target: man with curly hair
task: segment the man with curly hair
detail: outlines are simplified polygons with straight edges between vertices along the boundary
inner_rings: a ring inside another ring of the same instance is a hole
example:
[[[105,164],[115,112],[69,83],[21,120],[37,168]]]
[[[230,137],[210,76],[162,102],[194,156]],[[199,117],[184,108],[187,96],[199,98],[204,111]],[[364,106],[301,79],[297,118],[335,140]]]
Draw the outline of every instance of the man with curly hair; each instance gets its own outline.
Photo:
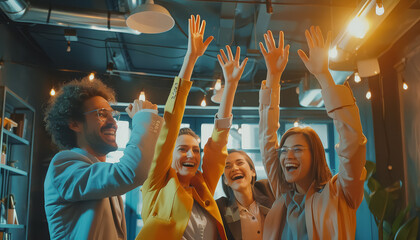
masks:
[[[114,91],[98,80],[81,79],[72,81],[64,85],[57,95],[51,99],[45,113],[46,130],[51,134],[53,142],[62,150],[54,156],[49,166],[44,185],[45,208],[51,239],[126,239],[126,226],[122,198],[119,196],[137,187],[143,183],[147,176],[154,153],[154,149],[163,121],[157,114],[157,106],[147,101],[136,100],[125,109],[132,120],[132,130],[130,139],[119,162],[114,164],[105,162],[107,153],[118,149],[116,142],[117,122],[120,113],[113,110],[108,102],[115,102],[115,95]]]

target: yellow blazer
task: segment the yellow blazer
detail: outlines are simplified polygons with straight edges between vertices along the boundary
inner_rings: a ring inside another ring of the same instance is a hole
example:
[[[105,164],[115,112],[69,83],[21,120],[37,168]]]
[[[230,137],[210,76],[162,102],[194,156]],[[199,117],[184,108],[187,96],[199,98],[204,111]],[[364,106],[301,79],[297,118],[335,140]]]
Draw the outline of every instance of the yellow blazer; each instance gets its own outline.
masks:
[[[192,188],[187,190],[182,187],[178,179],[175,169],[171,168],[172,156],[184,112],[187,97],[192,83],[188,81],[183,81],[177,77],[174,81],[171,92],[165,106],[164,119],[165,121],[162,127],[155,150],[155,154],[148,177],[141,190],[143,198],[142,217],[144,221],[144,225],[136,239],[148,240],[155,239],[181,239],[184,233],[191,215],[194,200],[214,218],[221,239],[226,239],[223,222],[216,203],[213,197],[218,181],[224,170],[225,160],[227,156],[227,150],[226,146],[228,138],[229,129],[217,129],[216,124],[212,136],[204,148],[203,164],[202,166],[203,172],[198,171],[191,181]]]

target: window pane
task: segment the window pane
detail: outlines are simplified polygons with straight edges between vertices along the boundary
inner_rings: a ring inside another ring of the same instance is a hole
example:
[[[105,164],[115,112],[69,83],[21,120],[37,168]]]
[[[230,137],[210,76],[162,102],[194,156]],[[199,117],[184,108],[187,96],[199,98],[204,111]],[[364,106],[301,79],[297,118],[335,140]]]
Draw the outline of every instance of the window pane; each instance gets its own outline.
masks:
[[[241,144],[241,138],[238,132],[239,125],[237,124],[232,124],[229,134],[227,148],[230,149],[234,148],[235,149],[239,148]],[[211,136],[213,130],[214,124],[209,124],[205,123],[201,125],[201,126],[200,147],[203,149],[208,140]]]
[[[241,125],[242,141],[242,149],[259,149],[259,140],[258,138],[259,134],[258,132],[259,128],[258,124],[243,124]]]
[[[128,143],[131,131],[129,127],[129,122],[127,121],[118,121],[117,123],[118,129],[116,133],[116,141],[119,148],[125,148],[127,143]]]

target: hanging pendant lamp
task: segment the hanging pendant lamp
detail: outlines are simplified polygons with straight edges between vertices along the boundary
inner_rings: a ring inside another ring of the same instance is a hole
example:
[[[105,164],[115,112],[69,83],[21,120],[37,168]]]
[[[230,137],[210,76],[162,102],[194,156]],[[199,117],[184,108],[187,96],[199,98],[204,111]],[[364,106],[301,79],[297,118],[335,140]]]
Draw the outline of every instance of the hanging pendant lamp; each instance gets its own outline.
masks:
[[[136,30],[142,33],[147,33],[152,34],[161,33],[165,32],[173,28],[175,22],[168,10],[158,4],[154,4],[154,0],[147,0],[145,4],[142,4],[138,6],[131,12],[130,16],[126,19],[126,23],[129,28]]]

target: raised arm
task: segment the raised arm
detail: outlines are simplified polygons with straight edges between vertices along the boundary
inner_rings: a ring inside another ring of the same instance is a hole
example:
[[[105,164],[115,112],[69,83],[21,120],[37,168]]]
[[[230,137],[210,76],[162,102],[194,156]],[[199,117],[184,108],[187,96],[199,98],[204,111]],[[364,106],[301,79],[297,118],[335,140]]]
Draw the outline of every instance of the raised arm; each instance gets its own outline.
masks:
[[[188,47],[187,52],[184,58],[184,61],[178,76],[186,81],[190,81],[194,66],[198,58],[203,55],[206,50],[208,46],[214,38],[213,36],[208,37],[203,43],[206,22],[207,21],[203,20],[200,25],[200,17],[198,14],[195,18],[192,14],[189,20],[188,43]]]
[[[164,122],[155,150],[155,154],[149,174],[148,178],[143,188],[145,190],[159,187],[159,183],[163,183],[166,175],[171,167],[173,149],[175,145],[185,108],[187,97],[192,84],[190,80],[193,69],[196,61],[205,51],[213,38],[211,35],[204,43],[203,40],[205,25],[205,21],[200,22],[200,17],[198,14],[197,17],[192,16],[189,20],[189,30],[188,47],[186,55],[184,59],[184,63],[178,77],[174,81],[171,91],[166,103],[164,113]]]
[[[235,94],[238,84],[248,60],[246,57],[240,64],[240,47],[237,47],[235,56],[234,58],[230,46],[226,46],[227,56],[221,48],[218,59],[223,71],[225,82],[221,103],[215,121],[215,126],[211,137],[204,148],[203,163],[203,176],[211,193],[214,194],[218,181],[222,174],[224,169],[225,162],[227,155],[227,141],[232,118],[232,108]]]
[[[343,193],[346,200],[350,207],[357,208],[360,204],[363,198],[363,187],[366,171],[364,167],[366,159],[366,139],[363,133],[358,108],[356,104],[351,90],[348,84],[344,85],[336,85],[328,69],[328,54],[331,38],[331,31],[328,34],[325,42],[320,28],[312,26],[309,31],[306,29],[305,34],[309,49],[309,57],[299,48],[298,53],[308,70],[316,77],[322,88],[322,94],[328,114],[334,120],[334,124],[339,135],[339,142],[336,147],[340,162],[339,171],[336,184],[338,192]]]
[[[260,100],[259,112],[260,116],[259,129],[259,137],[260,149],[264,166],[273,192],[276,199],[281,196],[282,187],[279,179],[281,168],[276,150],[278,148],[277,133],[279,126],[280,83],[280,79],[283,72],[288,61],[289,50],[290,46],[288,45],[284,48],[284,33],[280,30],[279,37],[279,42],[277,47],[272,32],[268,31],[264,36],[265,42],[267,50],[261,42],[259,43],[261,51],[266,63],[267,69],[267,77],[266,81],[263,81],[260,92]]]

